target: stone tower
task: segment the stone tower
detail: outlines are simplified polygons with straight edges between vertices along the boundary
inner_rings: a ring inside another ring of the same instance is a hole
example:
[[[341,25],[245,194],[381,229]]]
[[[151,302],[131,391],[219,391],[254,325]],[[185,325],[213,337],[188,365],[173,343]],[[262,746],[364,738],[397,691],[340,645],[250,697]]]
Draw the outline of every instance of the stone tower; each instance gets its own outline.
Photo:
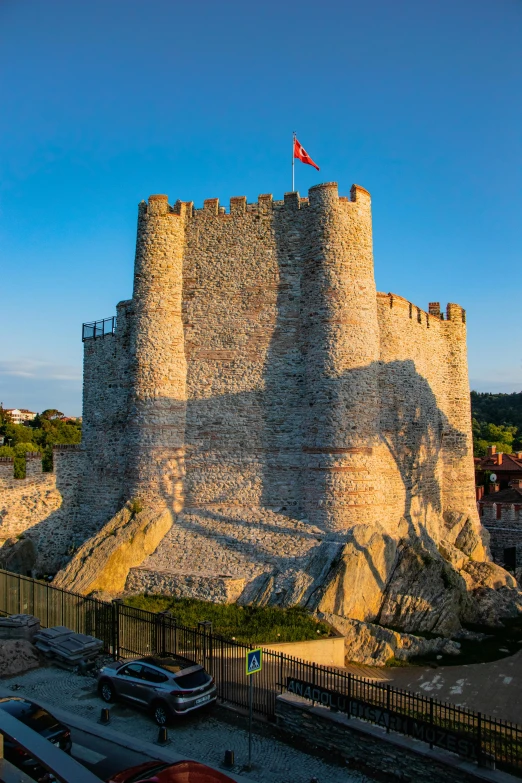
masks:
[[[339,198],[336,183],[328,183],[310,189],[307,217],[308,246],[302,272],[302,329],[306,359],[305,392],[306,425],[304,429],[306,469],[304,479],[306,514],[327,530],[347,530],[359,522],[376,522],[376,498],[373,484],[375,470],[373,448],[379,425],[378,375],[379,369],[379,341],[372,247],[371,197],[362,187],[352,187],[352,201]]]
[[[462,595],[490,579],[487,548],[475,506],[464,309],[450,303],[444,317],[437,302],[424,310],[396,294],[376,293],[373,267],[371,201],[366,189],[353,185],[350,198],[339,196],[336,182],[311,187],[307,198],[288,192],[281,201],[265,193],[250,205],[244,197],[232,197],[228,211],[213,197],[196,209],[190,201],[169,205],[167,196],[152,196],[139,209],[133,299],[119,303],[116,329],[85,325],[83,470],[79,491],[79,513],[88,537],[96,528],[105,547],[114,548],[114,517],[131,498],[151,517],[165,507],[173,513],[173,525],[151,554],[128,569],[127,589],[227,600],[304,606],[336,616],[383,622],[406,629],[453,630],[471,605]],[[93,546],[88,541],[60,580],[70,587]]]
[[[169,209],[167,196],[151,196],[148,204],[140,203],[133,292],[134,314],[130,338],[130,366],[131,390],[128,405],[127,441],[128,449],[127,473],[129,497],[164,499],[173,503],[174,510],[180,510],[182,503],[183,460],[186,405],[186,363],[184,351],[184,334],[181,311],[182,305],[182,272],[185,241],[185,225],[183,220]]]

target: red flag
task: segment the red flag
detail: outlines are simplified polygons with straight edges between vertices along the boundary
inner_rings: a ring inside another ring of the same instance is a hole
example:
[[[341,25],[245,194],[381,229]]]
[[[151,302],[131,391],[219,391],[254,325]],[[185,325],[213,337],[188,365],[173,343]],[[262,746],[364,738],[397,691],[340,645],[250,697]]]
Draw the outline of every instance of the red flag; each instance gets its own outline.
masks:
[[[297,139],[298,138],[294,137],[294,148],[293,157],[300,160],[304,163],[313,166],[315,169],[320,170],[316,164],[311,158],[303,147]]]

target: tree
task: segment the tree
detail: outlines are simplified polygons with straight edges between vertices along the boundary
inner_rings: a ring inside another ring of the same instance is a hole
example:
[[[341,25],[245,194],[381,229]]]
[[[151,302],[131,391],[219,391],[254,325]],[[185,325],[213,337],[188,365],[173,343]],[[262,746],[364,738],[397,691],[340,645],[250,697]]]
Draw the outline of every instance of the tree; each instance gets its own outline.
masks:
[[[50,421],[64,418],[64,414],[56,409],[46,409],[39,415],[41,419],[45,419]]]
[[[5,424],[13,423],[12,422],[12,418],[11,414],[6,411],[3,407],[3,403],[0,403],[0,427]]]
[[[522,450],[522,391],[508,394],[502,393],[495,394],[491,393],[482,393],[471,391],[472,416],[480,425],[490,423],[498,426],[515,427],[517,431],[512,442],[511,451]]]
[[[488,447],[495,445],[498,452],[513,453],[514,442],[517,432],[517,427],[510,425],[498,425],[488,422],[480,422],[473,418],[472,423],[474,450],[475,457],[484,457],[487,453]]]

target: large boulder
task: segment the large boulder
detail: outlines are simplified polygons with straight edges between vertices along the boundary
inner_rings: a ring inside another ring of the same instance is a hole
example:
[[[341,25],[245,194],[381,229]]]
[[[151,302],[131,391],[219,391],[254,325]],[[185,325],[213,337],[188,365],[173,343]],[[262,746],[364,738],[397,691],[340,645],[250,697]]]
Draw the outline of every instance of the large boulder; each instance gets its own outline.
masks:
[[[95,592],[116,595],[124,590],[129,570],[133,567],[139,566],[156,548],[171,527],[173,522],[170,510],[165,507],[154,507],[143,510],[136,510],[136,505],[128,502],[97,534],[83,544],[68,565],[56,575],[53,585],[84,594]]]
[[[336,555],[327,569],[321,573],[321,578],[317,580],[315,588],[301,604],[312,610],[371,622],[379,613],[385,588],[396,566],[397,554],[397,542],[392,538],[378,525],[365,525],[361,524],[353,528],[346,543],[338,549]]]
[[[522,612],[522,590],[518,587],[516,579],[501,567],[492,562],[478,562],[469,559],[464,565],[460,572],[466,584],[470,600],[467,605],[463,618],[467,622],[490,626],[501,625],[501,620],[515,617]]]
[[[413,545],[405,544],[400,545],[397,565],[385,589],[378,622],[408,632],[429,632],[450,636],[460,629],[460,617],[469,600],[464,579],[443,557],[437,549],[428,549],[418,542]]]
[[[483,561],[489,559],[489,534],[485,528],[475,519],[471,518],[465,514],[454,512],[445,512],[442,521],[442,527],[443,539],[452,544],[467,556],[477,561]]]

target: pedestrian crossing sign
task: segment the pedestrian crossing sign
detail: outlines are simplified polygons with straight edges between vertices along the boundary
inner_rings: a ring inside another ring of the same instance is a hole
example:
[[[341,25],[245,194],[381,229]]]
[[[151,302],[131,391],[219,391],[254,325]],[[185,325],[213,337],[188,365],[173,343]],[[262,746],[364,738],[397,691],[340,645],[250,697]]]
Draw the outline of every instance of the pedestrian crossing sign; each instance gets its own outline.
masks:
[[[246,655],[246,674],[251,675],[262,670],[262,648],[252,650],[248,651]]]

